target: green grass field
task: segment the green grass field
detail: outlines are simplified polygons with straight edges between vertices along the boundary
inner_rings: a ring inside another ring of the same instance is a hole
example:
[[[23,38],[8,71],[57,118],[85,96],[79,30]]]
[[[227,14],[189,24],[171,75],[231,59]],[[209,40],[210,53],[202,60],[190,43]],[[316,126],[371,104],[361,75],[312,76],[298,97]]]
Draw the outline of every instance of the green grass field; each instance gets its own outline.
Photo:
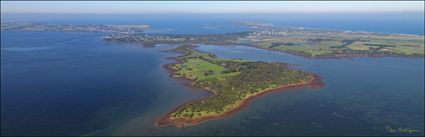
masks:
[[[353,55],[360,56],[390,55],[407,56],[424,56],[424,36],[392,35],[371,35],[352,35],[330,36],[326,37],[304,36],[289,36],[285,37],[273,36],[264,37],[258,36],[259,37],[252,36],[243,40],[258,41],[253,45],[256,47],[267,49],[290,52],[291,53],[296,53],[312,57],[321,56],[329,57],[342,55],[347,56]]]
[[[248,96],[257,94],[266,89],[277,87],[282,85],[307,81],[313,78],[313,75],[299,70],[288,69],[284,64],[261,62],[257,62],[245,60],[217,58],[210,54],[197,51],[192,49],[193,47],[189,45],[184,45],[173,50],[186,54],[177,58],[183,62],[174,65],[170,67],[176,70],[174,76],[186,78],[193,80],[191,85],[209,90],[214,93],[211,97],[205,100],[194,102],[181,107],[182,108],[172,114],[174,118],[200,118],[213,115],[221,114],[232,109],[239,106],[244,99]]]

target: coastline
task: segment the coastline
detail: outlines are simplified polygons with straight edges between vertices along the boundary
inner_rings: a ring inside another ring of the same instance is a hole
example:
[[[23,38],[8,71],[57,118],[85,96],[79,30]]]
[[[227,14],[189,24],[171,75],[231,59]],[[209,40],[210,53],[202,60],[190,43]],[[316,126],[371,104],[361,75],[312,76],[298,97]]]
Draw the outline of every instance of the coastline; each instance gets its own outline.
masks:
[[[235,113],[240,111],[244,108],[247,107],[250,102],[255,99],[273,92],[280,92],[287,91],[291,89],[302,88],[306,87],[313,88],[320,88],[326,86],[322,81],[321,77],[315,74],[311,74],[314,76],[310,80],[306,82],[304,81],[297,83],[288,84],[277,87],[264,90],[258,93],[246,96],[243,100],[241,100],[240,104],[234,104],[236,106],[223,113],[207,116],[195,119],[188,118],[170,119],[172,114],[186,105],[194,102],[204,100],[212,96],[211,95],[200,99],[189,101],[185,103],[180,105],[155,121],[155,127],[162,127],[171,125],[175,125],[178,128],[182,128],[184,127],[197,125],[211,120],[216,120],[223,119]],[[176,57],[167,57],[167,59],[171,59],[177,61],[173,63],[164,64],[163,67],[171,73],[170,77],[179,79],[184,80],[184,84],[182,85],[192,88],[204,90],[208,92],[213,93],[211,91],[203,88],[198,88],[191,85],[193,81],[192,79],[181,77],[174,77],[174,75],[177,71],[170,66],[172,65],[182,63],[183,61],[178,59],[179,55]],[[163,52],[174,52],[169,50]],[[186,56],[184,54],[179,56]],[[282,63],[285,64],[287,63]]]
[[[162,127],[167,126],[174,125],[178,128],[182,128],[190,126],[194,126],[208,121],[215,120],[223,119],[232,115],[240,111],[245,108],[254,100],[260,97],[268,95],[269,93],[276,92],[284,92],[293,89],[308,87],[311,88],[320,88],[325,86],[325,85],[321,80],[321,79],[318,75],[314,75],[314,77],[308,82],[289,84],[274,88],[265,90],[253,95],[251,95],[244,99],[241,104],[227,112],[216,115],[208,116],[197,119],[192,119],[186,118],[182,119],[170,119],[171,115],[172,114],[183,106],[190,103],[195,102],[200,100],[195,100],[185,103],[174,109],[161,118],[156,120],[155,125],[157,127]],[[199,99],[202,100],[204,99]]]
[[[291,51],[280,50],[264,48],[253,45],[240,45],[254,48],[257,48],[270,51],[286,53],[289,54],[306,58],[311,59],[350,59],[358,57],[378,58],[390,57],[409,58],[424,58],[425,56],[425,55],[400,55],[396,54],[392,55],[372,55],[366,54],[368,55],[354,54],[339,54],[331,56],[327,55],[312,56],[308,54],[299,52]]]
[[[425,55],[402,55],[398,54],[388,55],[376,55],[364,54],[366,55],[358,54],[345,54],[327,55],[323,55],[313,56],[309,54],[300,52],[283,50],[270,49],[257,46],[254,44],[249,44],[245,43],[245,44],[240,43],[226,42],[209,42],[195,41],[185,42],[165,41],[161,41],[159,42],[142,42],[141,45],[137,45],[142,47],[145,48],[153,48],[156,44],[160,43],[173,44],[183,44],[188,43],[196,45],[198,44],[202,44],[220,46],[227,46],[231,45],[238,46],[243,46],[261,49],[271,51],[280,52],[289,54],[306,58],[311,59],[352,59],[358,57],[379,58],[389,57],[406,58],[425,58]],[[126,42],[122,42],[118,41],[117,43],[124,43]],[[136,42],[135,42],[133,43],[140,44]],[[107,41],[110,42],[114,42],[112,41]]]

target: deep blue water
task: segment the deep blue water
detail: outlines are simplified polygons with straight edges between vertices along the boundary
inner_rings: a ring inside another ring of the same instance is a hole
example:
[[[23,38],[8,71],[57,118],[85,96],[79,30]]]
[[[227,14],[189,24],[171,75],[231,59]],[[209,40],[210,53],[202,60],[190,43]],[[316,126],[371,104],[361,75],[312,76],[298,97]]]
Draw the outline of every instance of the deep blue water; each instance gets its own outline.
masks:
[[[286,94],[274,94],[263,99],[257,101],[252,105],[242,117],[247,117],[247,122],[242,124],[248,130],[244,130],[245,134],[273,135],[277,134],[286,135],[328,135],[332,134],[345,135],[398,135],[396,134],[388,134],[384,127],[390,125],[393,127],[414,127],[422,132],[414,135],[423,135],[424,105],[424,59],[412,58],[395,58],[391,57],[377,58],[372,58],[364,57],[349,59],[311,59],[288,54],[246,47],[237,46],[233,47],[224,47],[203,45],[198,48],[202,51],[206,51],[214,53],[223,58],[240,58],[244,59],[276,62],[277,61],[290,63],[295,67],[309,71],[320,75],[327,86],[325,88],[317,90],[304,90],[296,91]],[[258,114],[259,116],[250,116],[249,113]]]
[[[184,90],[178,93],[183,93],[191,91],[173,83],[168,77],[168,73],[160,66],[169,61],[162,58],[166,53],[160,52],[160,49],[144,49],[139,46],[101,42],[101,34],[79,33],[33,32],[2,32],[1,51],[1,122],[2,134],[9,135],[21,134],[26,135],[43,135],[47,134],[60,135],[81,135],[113,126],[115,119],[123,120],[127,117],[136,116],[148,111],[156,97],[160,95],[160,91],[175,91]],[[181,99],[197,96],[198,94],[192,93]]]
[[[172,61],[164,58],[175,54],[160,51],[174,47],[176,45],[159,45],[154,48],[143,48],[138,45],[102,42],[100,37],[106,34],[98,33],[32,32],[2,32],[1,39],[1,135],[241,135],[329,135],[334,134],[345,135],[399,135],[385,131],[385,126],[414,128],[421,131],[409,135],[424,135],[424,58],[395,58],[391,57],[375,58],[331,59],[311,59],[293,55],[241,46],[223,46],[200,45],[199,50],[215,53],[220,57],[229,58],[240,58],[254,60],[287,62],[298,68],[318,74],[322,77],[327,86],[321,89],[298,89],[283,93],[276,93],[256,99],[244,110],[226,119],[213,121],[193,127],[178,129],[173,127],[157,128],[153,126],[154,121],[177,106],[189,100],[206,96],[206,92],[188,88],[181,85],[184,81],[169,78],[169,73],[161,66]],[[158,31],[174,28],[166,33],[215,33],[243,31],[247,28],[234,28],[226,25],[215,28],[217,24],[223,24],[234,19],[259,20],[265,22],[272,21],[276,18],[250,16],[251,18],[240,16],[221,17],[221,16],[186,17],[122,16],[55,16],[47,18],[18,16],[2,16],[2,20],[7,19],[57,23],[80,23],[117,24],[150,23]],[[379,15],[357,16],[350,17],[342,16],[333,18],[334,25],[325,24],[330,21],[330,16],[317,18],[317,22],[313,23],[302,17],[293,16],[293,20],[281,20],[282,25],[286,23],[308,27],[312,26],[336,29],[346,29],[396,33],[423,34],[423,19],[415,18],[421,15],[399,16],[392,18],[385,16],[379,19],[374,19]],[[369,19],[369,25],[360,24],[358,18]],[[345,22],[342,26],[338,21]],[[378,22],[393,22],[383,24]],[[403,24],[408,26],[394,25]]]
[[[424,13],[355,13],[303,14],[183,14],[132,14],[128,15],[124,14],[39,14],[6,14],[2,15],[2,21],[19,21],[64,24],[148,24],[152,26],[151,33],[169,33],[202,34],[215,33],[236,32],[250,30],[247,28],[236,28],[230,24],[235,21],[243,21],[263,23],[271,23],[277,25],[300,27],[323,28],[328,29],[375,32],[390,33],[400,33],[407,34],[424,35]]]

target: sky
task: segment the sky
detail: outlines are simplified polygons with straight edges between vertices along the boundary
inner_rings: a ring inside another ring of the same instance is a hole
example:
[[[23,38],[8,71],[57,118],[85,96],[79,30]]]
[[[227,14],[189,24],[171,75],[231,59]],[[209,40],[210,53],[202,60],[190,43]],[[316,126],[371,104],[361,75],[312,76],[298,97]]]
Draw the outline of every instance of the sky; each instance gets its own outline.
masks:
[[[34,2],[14,1],[1,1],[1,13],[83,13],[98,14],[123,13],[128,14],[177,13],[351,13],[374,12],[424,12],[424,1],[339,1],[261,1],[180,1],[124,1],[120,2],[116,1],[38,1]]]

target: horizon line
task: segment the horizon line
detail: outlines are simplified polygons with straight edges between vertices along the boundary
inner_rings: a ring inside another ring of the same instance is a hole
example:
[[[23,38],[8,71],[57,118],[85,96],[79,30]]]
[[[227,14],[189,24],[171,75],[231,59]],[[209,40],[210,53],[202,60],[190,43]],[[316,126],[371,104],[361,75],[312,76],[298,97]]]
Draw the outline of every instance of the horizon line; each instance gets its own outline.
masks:
[[[234,13],[239,14],[248,13],[246,14],[259,13],[275,13],[279,14],[284,13],[374,13],[415,12],[424,12],[424,1],[309,1],[262,1],[248,1],[244,2],[238,1],[181,1],[125,1],[121,2],[115,1],[105,1],[101,2],[97,1],[76,1],[72,2],[68,1],[29,1],[25,2],[19,1],[1,1],[1,13],[71,13],[106,14],[116,13],[137,14],[161,14],[168,13],[191,14],[203,13],[214,14],[230,14]]]

